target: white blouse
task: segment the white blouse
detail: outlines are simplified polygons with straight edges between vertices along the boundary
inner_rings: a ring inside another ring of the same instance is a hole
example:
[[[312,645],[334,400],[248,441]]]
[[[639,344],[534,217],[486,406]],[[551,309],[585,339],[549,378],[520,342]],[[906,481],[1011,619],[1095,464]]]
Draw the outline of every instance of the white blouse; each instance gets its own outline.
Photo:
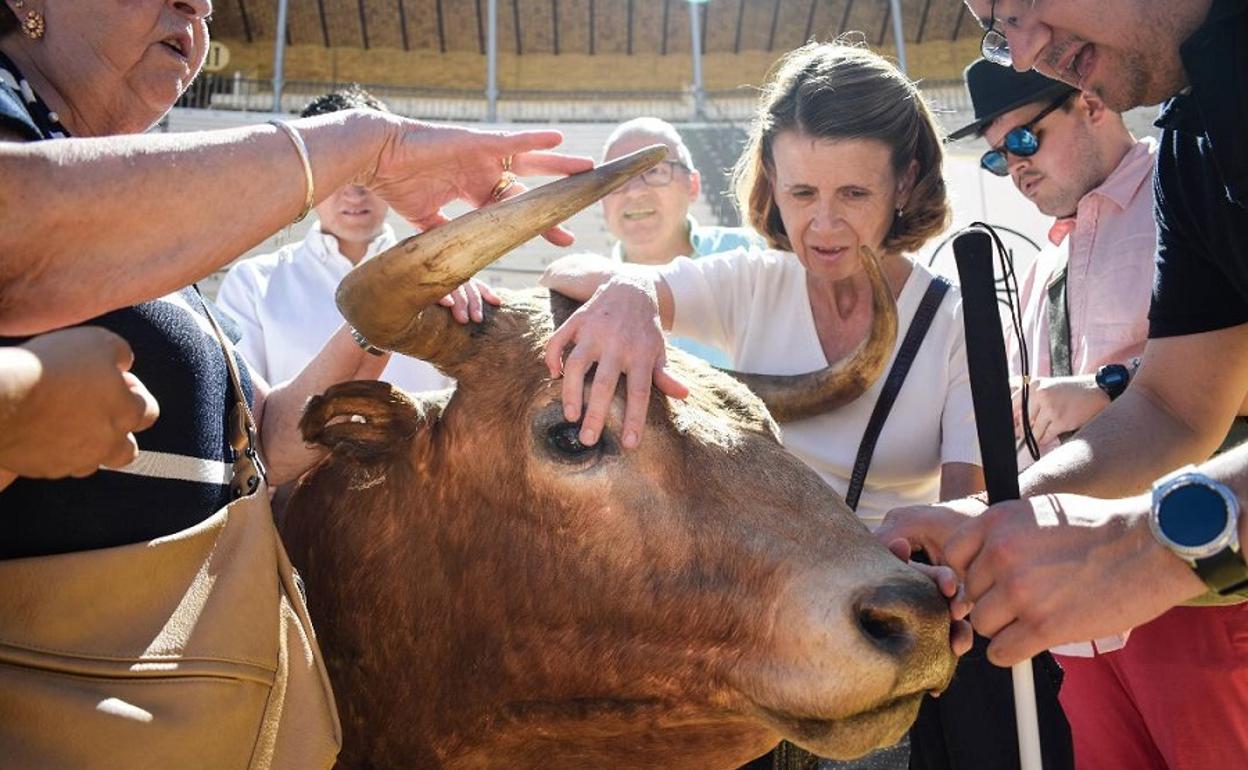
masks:
[[[695,260],[680,258],[659,270],[675,298],[672,334],[689,337],[728,350],[740,371],[782,375],[806,373],[827,367],[811,309],[804,270],[793,253],[770,250],[737,250]],[[955,286],[946,293],[880,435],[856,514],[873,530],[893,507],[936,502],[939,498],[941,466],[946,463],[981,464],[966,362],[960,293]],[[862,397],[833,412],[781,425],[784,445],[819,473],[840,494],[844,496],[865,427],[885,381],[887,370]],[[899,329],[890,367],[933,274],[916,263],[898,299]]]

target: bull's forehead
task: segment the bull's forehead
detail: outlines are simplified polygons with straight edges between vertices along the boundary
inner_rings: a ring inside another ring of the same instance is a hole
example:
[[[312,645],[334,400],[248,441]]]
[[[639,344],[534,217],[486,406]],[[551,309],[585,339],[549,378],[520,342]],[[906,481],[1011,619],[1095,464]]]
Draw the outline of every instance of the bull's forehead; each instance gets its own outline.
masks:
[[[743,432],[762,435],[779,442],[779,430],[761,400],[740,382],[696,357],[669,346],[667,352],[668,365],[690,388],[690,396],[683,401],[667,399],[653,389],[652,400],[667,404],[667,409],[651,407],[651,419],[662,419],[666,413],[677,430],[717,444],[739,441]],[[540,381],[532,383],[530,391],[540,403],[559,391],[546,376],[542,357],[546,343],[553,331],[580,305],[564,296],[537,289],[518,292],[502,292],[505,304],[491,315],[487,334],[491,354],[477,359],[485,365],[473,375],[497,379],[500,361],[510,359],[516,366],[506,368],[513,387],[525,361]],[[622,380],[613,405],[612,421],[621,421],[624,402]]]

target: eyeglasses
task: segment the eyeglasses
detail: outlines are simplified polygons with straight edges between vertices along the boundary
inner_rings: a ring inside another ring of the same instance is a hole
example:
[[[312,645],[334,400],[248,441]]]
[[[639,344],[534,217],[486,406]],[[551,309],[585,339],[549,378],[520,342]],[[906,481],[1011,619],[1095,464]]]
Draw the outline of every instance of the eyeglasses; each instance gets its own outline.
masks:
[[[1008,67],[1012,65],[1012,58],[1008,40],[1004,33],[996,29],[995,7],[998,0],[992,0],[990,8],[989,25],[981,40],[981,54],[983,58],[995,64]]]
[[[673,181],[674,171],[677,167],[689,172],[688,166],[679,161],[665,160],[645,171],[638,176],[648,187],[663,187],[668,185]],[[615,194],[623,192],[628,185],[628,182],[611,193]]]
[[[980,164],[982,168],[995,175],[1003,177],[1009,175],[1009,161],[1006,152],[1019,157],[1029,157],[1035,155],[1040,147],[1040,142],[1034,128],[1043,118],[1065,103],[1071,94],[1065,93],[1046,107],[1027,124],[1013,128],[1006,134],[1001,146],[986,152],[981,156]]]

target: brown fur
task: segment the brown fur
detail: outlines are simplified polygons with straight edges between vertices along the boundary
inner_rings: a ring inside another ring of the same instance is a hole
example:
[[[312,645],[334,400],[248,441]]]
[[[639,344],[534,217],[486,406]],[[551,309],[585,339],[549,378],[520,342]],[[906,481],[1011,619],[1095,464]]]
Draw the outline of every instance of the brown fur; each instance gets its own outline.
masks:
[[[474,354],[449,356],[443,364],[460,385],[451,399],[412,399],[382,383],[346,383],[311,401],[301,426],[307,438],[332,448],[329,457],[305,477],[289,505],[284,536],[304,579],[344,725],[343,768],[734,768],[786,737],[829,755],[856,755],[898,736],[915,714],[918,693],[944,686],[951,671],[945,608],[932,587],[882,549],[817,475],[780,448],[775,424],[746,388],[690,358],[673,352],[674,364],[694,388],[683,404],[653,395],[646,438],[639,450],[624,453],[616,440],[619,413],[612,416],[600,448],[571,460],[550,444],[549,427],[562,421],[557,389],[540,364],[540,349],[569,304],[537,292],[514,296],[461,340]],[[909,630],[872,643],[856,624],[868,603]]]

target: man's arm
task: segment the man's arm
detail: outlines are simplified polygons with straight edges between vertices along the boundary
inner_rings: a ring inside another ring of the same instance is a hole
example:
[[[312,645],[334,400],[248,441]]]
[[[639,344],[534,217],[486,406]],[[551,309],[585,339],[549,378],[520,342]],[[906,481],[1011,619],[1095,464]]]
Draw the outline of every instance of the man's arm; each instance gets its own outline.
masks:
[[[1248,385],[1248,323],[1227,329],[1197,334],[1148,340],[1140,368],[1127,391],[1084,427],[1074,439],[1040,460],[1023,474],[1019,481],[1024,497],[1059,491],[1110,497],[1133,494],[1145,490],[1157,478],[1182,465],[1206,459],[1217,448],[1244,401]]]

